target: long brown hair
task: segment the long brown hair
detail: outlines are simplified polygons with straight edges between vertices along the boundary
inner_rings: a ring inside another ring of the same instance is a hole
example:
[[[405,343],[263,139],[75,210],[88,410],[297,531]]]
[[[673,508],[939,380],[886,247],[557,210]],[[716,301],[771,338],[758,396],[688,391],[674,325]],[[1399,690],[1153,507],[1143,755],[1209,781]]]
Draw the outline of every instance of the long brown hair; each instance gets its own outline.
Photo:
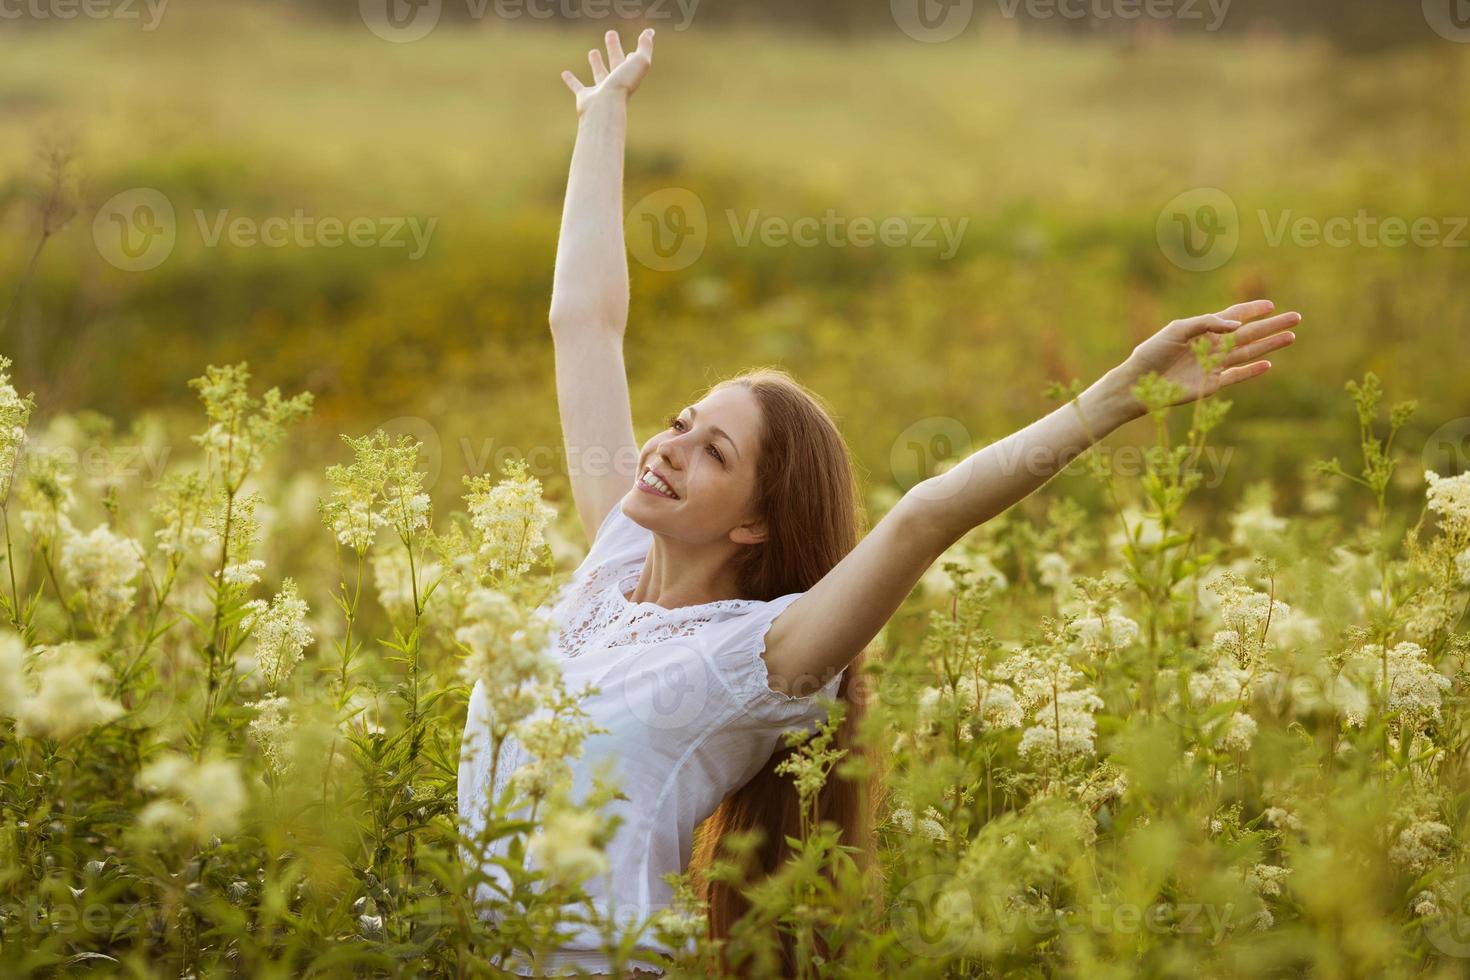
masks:
[[[756,484],[756,508],[767,522],[767,540],[743,552],[737,560],[742,595],[764,601],[811,588],[857,545],[864,517],[849,451],[824,401],[781,369],[766,367],[748,370],[714,385],[712,390],[741,384],[758,398],[764,421]],[[792,852],[784,840],[801,836],[799,797],[793,780],[775,773],[777,766],[795,750],[781,747],[755,776],[727,798],[703,824],[692,862],[700,895],[709,903],[710,938],[728,939],[732,925],[750,909],[739,889],[725,882],[711,882],[703,873],[718,855],[721,841],[727,834],[760,830],[763,840],[756,852],[755,878],[776,872]],[[842,843],[857,849],[858,861],[871,860],[871,807],[866,787],[858,781],[840,779],[832,775],[819,793],[817,818],[840,826]],[[847,710],[835,742],[851,758],[859,749],[856,737],[862,718],[861,680],[862,656],[848,666],[837,693]],[[795,973],[791,944],[782,936],[782,954],[787,976]],[[797,695],[816,692],[822,678],[802,679]]]

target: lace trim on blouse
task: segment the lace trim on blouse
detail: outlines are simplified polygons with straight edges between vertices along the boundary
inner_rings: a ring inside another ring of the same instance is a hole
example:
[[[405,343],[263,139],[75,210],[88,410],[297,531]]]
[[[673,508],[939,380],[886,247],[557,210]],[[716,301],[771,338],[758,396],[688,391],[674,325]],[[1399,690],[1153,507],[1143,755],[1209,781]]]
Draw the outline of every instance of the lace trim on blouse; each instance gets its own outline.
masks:
[[[631,560],[597,568],[567,597],[565,611],[571,618],[559,632],[559,650],[567,658],[578,656],[590,645],[603,650],[696,635],[704,625],[716,620],[716,611],[733,611],[760,605],[756,600],[726,599],[671,609],[649,602],[636,602],[627,598],[625,591],[636,585],[646,554]]]

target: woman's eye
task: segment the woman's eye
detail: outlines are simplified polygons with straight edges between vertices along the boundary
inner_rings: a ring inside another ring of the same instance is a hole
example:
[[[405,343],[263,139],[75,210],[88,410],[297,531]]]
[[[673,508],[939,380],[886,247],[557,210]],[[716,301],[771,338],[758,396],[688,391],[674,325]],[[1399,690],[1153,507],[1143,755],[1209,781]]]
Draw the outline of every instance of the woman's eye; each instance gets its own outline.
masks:
[[[669,420],[670,427],[678,429],[683,424],[681,420],[677,417],[671,417]]]
[[[723,458],[717,448],[712,445],[708,447],[712,455],[723,464]]]

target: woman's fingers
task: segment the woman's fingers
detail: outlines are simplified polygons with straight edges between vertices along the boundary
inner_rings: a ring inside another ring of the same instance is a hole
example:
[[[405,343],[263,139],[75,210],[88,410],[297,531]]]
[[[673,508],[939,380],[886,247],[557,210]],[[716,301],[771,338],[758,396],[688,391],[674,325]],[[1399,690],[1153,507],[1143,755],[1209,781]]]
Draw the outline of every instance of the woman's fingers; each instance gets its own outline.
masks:
[[[623,61],[625,57],[618,33],[614,30],[608,30],[604,36],[608,54],[608,67],[615,70]]]
[[[1236,304],[1220,312],[1219,316],[1228,319],[1246,322],[1268,314],[1274,310],[1274,304],[1271,300],[1261,299]]]
[[[640,33],[637,45],[637,51],[651,62],[653,51],[653,41],[656,31],[652,28],[648,28]]]
[[[569,89],[575,94],[579,94],[586,88],[572,71],[567,70],[562,72],[561,77]]]
[[[1236,330],[1242,325],[1239,321],[1227,319],[1218,314],[1209,314],[1174,322],[1170,328],[1174,331],[1176,340],[1188,341],[1207,333],[1228,333]]]
[[[1262,375],[1271,369],[1271,362],[1263,360],[1230,368],[1220,374],[1220,387],[1224,388]]]
[[[601,83],[607,76],[608,72],[603,60],[601,52],[596,49],[591,49],[588,54],[588,58],[593,74],[593,80],[595,85]]]
[[[1295,325],[1301,322],[1302,318],[1298,312],[1288,312],[1248,324],[1237,332],[1237,347],[1242,348],[1262,338],[1270,336]]]
[[[1295,341],[1295,334],[1288,331],[1276,333],[1254,342],[1237,347],[1228,354],[1223,362],[1227,368],[1244,364],[1257,360],[1267,353],[1287,347]]]

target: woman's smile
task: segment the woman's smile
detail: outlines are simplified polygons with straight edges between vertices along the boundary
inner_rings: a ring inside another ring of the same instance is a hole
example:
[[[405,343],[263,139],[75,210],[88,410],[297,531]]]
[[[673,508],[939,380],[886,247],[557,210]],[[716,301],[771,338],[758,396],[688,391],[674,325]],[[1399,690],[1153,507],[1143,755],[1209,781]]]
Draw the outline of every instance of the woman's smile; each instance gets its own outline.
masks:
[[[639,490],[672,499],[679,499],[678,495],[673,491],[669,483],[664,479],[651,467],[647,467],[636,483]]]

